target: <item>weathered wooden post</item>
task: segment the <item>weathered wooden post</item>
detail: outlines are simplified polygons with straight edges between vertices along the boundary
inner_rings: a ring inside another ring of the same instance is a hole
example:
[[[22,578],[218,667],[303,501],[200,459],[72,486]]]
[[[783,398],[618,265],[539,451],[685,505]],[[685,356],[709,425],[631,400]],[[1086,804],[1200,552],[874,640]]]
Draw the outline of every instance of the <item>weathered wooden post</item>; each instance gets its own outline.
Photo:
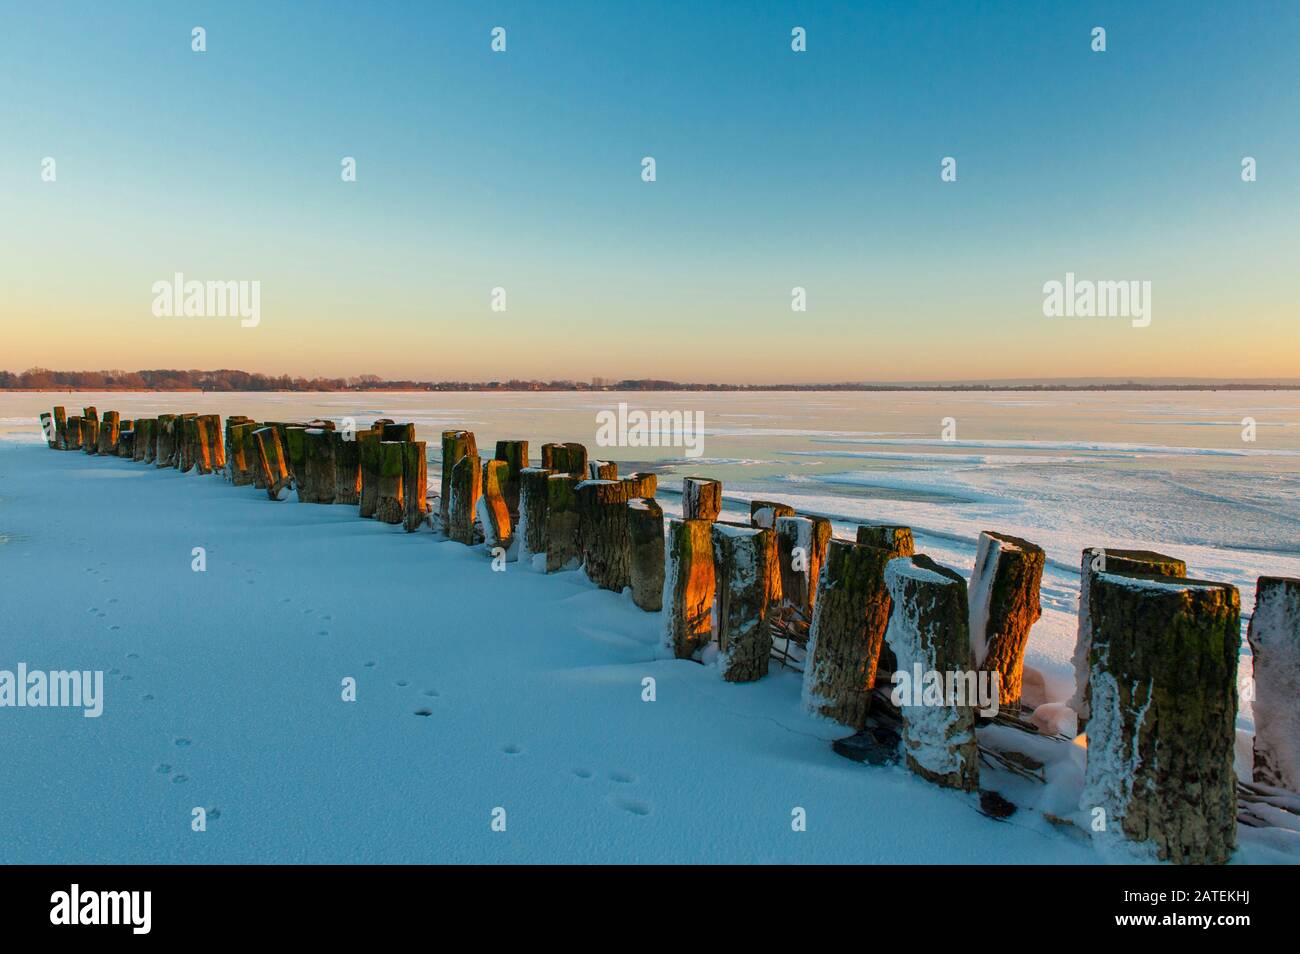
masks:
[[[985,530],[979,534],[976,558],[968,592],[972,652],[977,669],[997,675],[1001,708],[1018,711],[1020,706],[1025,648],[1033,625],[1041,616],[1039,593],[1046,555],[1040,547],[1021,538]]]
[[[452,540],[467,545],[475,544],[474,527],[478,501],[481,494],[482,469],[479,455],[475,452],[461,457],[452,469],[450,486],[449,519],[447,526],[447,535]]]
[[[117,440],[113,453],[119,457],[131,459],[133,455],[135,424],[133,420],[121,420]]]
[[[97,455],[102,456],[115,455],[120,431],[120,416],[119,412],[111,410],[104,413],[99,425]]]
[[[98,412],[96,406],[91,406],[87,407],[83,407],[82,416],[83,424],[87,419],[92,419],[98,422],[99,418]]]
[[[961,575],[921,554],[896,558],[891,554],[885,569],[886,586],[893,604],[886,636],[904,679],[895,685],[895,693],[901,693],[904,749],[908,766],[915,773],[942,786],[972,791],[978,788],[979,768],[973,701],[950,690],[960,681],[968,686],[975,676],[969,636],[967,583]],[[938,698],[926,698],[936,689]]]
[[[226,417],[224,424],[224,442],[223,446],[225,462],[224,478],[232,483],[236,483],[236,472],[242,467],[246,470],[246,462],[242,461],[243,453],[242,441],[236,441],[233,431],[238,425],[255,423],[244,415],[232,415]],[[237,456],[242,460],[236,461]]]
[[[378,445],[378,475],[375,517],[381,522],[392,524],[403,524],[405,512],[402,475],[403,474],[405,441],[381,441]]]
[[[520,561],[527,561],[537,554],[545,554],[548,550],[548,484],[552,471],[539,467],[527,467],[520,470],[519,489],[519,520],[515,536],[520,542]]]
[[[915,553],[913,535],[910,527],[900,525],[869,524],[857,526],[855,542],[888,550],[900,556],[911,556]]]
[[[868,714],[892,603],[885,582],[886,565],[896,556],[886,550],[840,540],[830,540],[820,580],[805,658],[802,693],[803,703],[813,713],[826,716],[854,729],[863,729]]]
[[[551,473],[547,481],[547,549],[546,572],[551,573],[580,566],[582,554],[579,538],[579,517],[576,488],[578,484],[578,478],[567,473]]]
[[[225,468],[224,443],[220,416],[215,414],[197,416],[196,421],[197,451],[195,461],[198,473],[202,475],[221,474]]]
[[[618,480],[618,465],[614,462],[593,459],[588,461],[587,478],[595,480]]]
[[[147,463],[151,462],[151,451],[154,439],[154,429],[156,425],[156,418],[142,418],[134,420],[133,461]]]
[[[403,443],[403,461],[402,484],[404,511],[403,525],[406,532],[416,532],[425,521],[428,515],[427,460],[427,442],[411,440]]]
[[[599,587],[617,592],[630,585],[630,544],[628,532],[628,487],[618,480],[585,480],[577,485],[576,491],[579,520],[579,536],[584,570],[589,579]]]
[[[449,527],[450,504],[452,475],[456,464],[462,459],[468,456],[478,456],[475,436],[473,432],[462,430],[448,430],[441,433],[441,448],[442,452],[439,509],[439,513],[444,529]]]
[[[1076,647],[1073,659],[1075,674],[1075,692],[1070,703],[1077,715],[1077,731],[1083,734],[1090,714],[1090,661],[1091,627],[1090,594],[1093,579],[1100,571],[1128,575],[1152,574],[1177,578],[1186,578],[1186,565],[1184,561],[1151,551],[1126,550],[1094,547],[1083,550],[1081,559],[1080,598]]]
[[[246,464],[251,474],[251,482],[253,487],[258,490],[268,490],[265,481],[265,473],[259,463],[259,452],[257,440],[255,436],[257,430],[271,425],[263,423],[255,423],[249,425],[241,426],[240,430],[244,443],[244,455]]]
[[[178,451],[176,456],[175,467],[185,474],[190,473],[197,465],[199,453],[199,432],[198,415],[194,413],[185,413],[179,416],[179,429]],[[283,437],[281,443],[283,449]]]
[[[385,423],[382,429],[382,441],[387,442],[410,442],[415,440],[415,425],[411,423],[390,423]]]
[[[513,541],[512,523],[505,495],[505,488],[509,475],[509,465],[506,461],[494,459],[483,462],[482,493],[477,505],[479,519],[484,531],[485,544],[490,552],[498,546],[508,551]]]
[[[82,417],[82,450],[88,455],[97,455],[100,441],[100,424],[97,416],[93,417]]]
[[[647,474],[633,473],[617,479],[625,485],[629,500],[638,499],[646,500],[654,498],[657,492],[657,475],[651,473]]]
[[[335,502],[340,504],[357,505],[360,499],[361,483],[360,448],[359,438],[361,432],[350,431],[344,432],[336,430],[329,433],[333,448],[335,467]]]
[[[640,608],[650,613],[662,610],[665,578],[665,548],[663,511],[655,500],[634,498],[627,503],[630,550],[630,580],[633,602]]]
[[[677,658],[691,658],[709,643],[711,636],[716,581],[712,540],[712,521],[707,519],[669,520],[665,590],[666,613],[664,642]]]
[[[722,500],[722,482],[714,479],[698,477],[687,477],[683,480],[682,503],[683,519],[702,519],[712,521],[717,520],[721,510]]]
[[[782,598],[785,604],[795,609],[805,622],[811,620],[816,600],[816,593],[821,569],[832,534],[832,526],[829,519],[798,516],[784,516],[776,518],[775,527]]]
[[[300,487],[305,482],[306,454],[306,436],[307,426],[298,424],[286,425],[281,434],[288,466],[296,487]],[[303,502],[303,496],[298,494],[299,502]]]
[[[176,416],[171,414],[160,414],[158,418],[155,459],[155,466],[160,468],[173,466],[173,462],[176,451]]]
[[[57,429],[55,424],[53,415],[49,412],[39,412],[39,419],[42,433],[46,440],[49,449],[57,449],[58,442]]]
[[[255,422],[242,421],[234,424],[227,424],[228,443],[227,460],[227,469],[232,483],[236,486],[247,486],[255,482],[255,451],[250,457],[251,432],[261,426]]]
[[[285,459],[278,429],[269,425],[257,429],[252,432],[258,451],[258,465],[261,476],[260,480],[272,500],[286,500],[289,494],[292,482]]]
[[[1183,864],[1220,864],[1226,862],[1236,846],[1237,796],[1233,765],[1237,703],[1237,669],[1240,644],[1239,597],[1236,588],[1226,584],[1153,575],[1127,575],[1099,571],[1090,586],[1090,675],[1091,699],[1085,784],[1079,807],[1089,811],[1101,808],[1108,831],[1119,829],[1128,840],[1151,843],[1160,859]]]
[[[1266,577],[1258,578],[1254,608],[1247,632],[1252,654],[1255,735],[1253,745],[1253,781],[1300,793],[1300,707],[1296,704],[1300,693],[1300,578]]]
[[[69,450],[69,445],[67,431],[67,419],[66,408],[63,406],[55,406],[53,409],[53,417],[55,429],[55,447],[60,450]]]
[[[500,440],[495,443],[495,460],[507,462],[508,468],[503,487],[507,507],[512,519],[517,523],[520,515],[521,472],[529,467],[529,443],[525,440]]]
[[[542,467],[560,473],[566,473],[581,479],[586,478],[588,467],[588,456],[586,447],[579,443],[549,443],[542,446]]]
[[[302,482],[296,486],[299,502],[321,504],[333,504],[335,500],[335,471],[334,448],[331,430],[313,427],[303,430],[303,461]]]
[[[80,450],[82,447],[82,419],[78,414],[67,418],[67,450]]]
[[[764,528],[774,528],[776,518],[783,516],[795,516],[796,512],[794,508],[786,504],[772,501],[754,499],[750,503],[750,517],[752,526]]]
[[[371,429],[357,434],[360,475],[359,516],[363,518],[374,517],[378,502],[378,487],[380,480],[380,460],[381,454],[379,445],[382,441],[382,429]]]
[[[720,668],[724,679],[733,682],[755,681],[767,674],[772,645],[768,607],[774,584],[772,573],[775,563],[775,537],[772,529],[739,527],[715,523],[711,527],[716,579],[714,618],[720,652]]]

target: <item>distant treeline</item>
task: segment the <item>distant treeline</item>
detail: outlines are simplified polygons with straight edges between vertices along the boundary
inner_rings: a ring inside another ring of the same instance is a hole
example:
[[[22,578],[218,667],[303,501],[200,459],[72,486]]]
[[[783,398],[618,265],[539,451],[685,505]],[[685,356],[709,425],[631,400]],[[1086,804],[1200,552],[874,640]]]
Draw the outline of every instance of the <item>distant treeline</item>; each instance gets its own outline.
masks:
[[[20,373],[0,371],[0,390],[127,390],[178,391],[185,390],[255,392],[264,391],[314,392],[323,391],[744,391],[1028,391],[1272,390],[1300,388],[1296,380],[1273,382],[1154,383],[1150,382],[1065,383],[962,383],[903,384],[850,382],[822,384],[742,384],[692,383],[653,379],[629,379],[616,382],[602,381],[599,385],[573,380],[441,381],[389,380],[370,374],[344,378],[311,378],[269,375],[237,370],[146,370],[56,371],[34,367]]]

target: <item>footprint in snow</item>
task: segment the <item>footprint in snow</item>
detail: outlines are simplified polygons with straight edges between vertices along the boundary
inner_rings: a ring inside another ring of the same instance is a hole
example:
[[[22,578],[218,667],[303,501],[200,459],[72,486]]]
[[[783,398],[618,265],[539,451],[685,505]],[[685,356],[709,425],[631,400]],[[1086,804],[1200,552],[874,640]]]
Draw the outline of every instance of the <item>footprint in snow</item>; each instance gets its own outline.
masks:
[[[639,800],[615,796],[611,796],[609,800],[611,805],[622,810],[634,815],[642,817],[652,814],[652,807],[647,803]]]
[[[572,773],[577,777],[585,780],[593,778],[594,773],[589,769],[579,767],[572,769]]]
[[[506,754],[511,755],[519,754],[523,751],[521,747],[513,743],[509,743],[501,747],[501,751]]]
[[[620,784],[631,784],[636,780],[633,774],[615,771],[608,774],[609,780]]]
[[[423,717],[429,717],[433,715],[432,710],[426,708],[422,708],[414,711],[415,715]]]

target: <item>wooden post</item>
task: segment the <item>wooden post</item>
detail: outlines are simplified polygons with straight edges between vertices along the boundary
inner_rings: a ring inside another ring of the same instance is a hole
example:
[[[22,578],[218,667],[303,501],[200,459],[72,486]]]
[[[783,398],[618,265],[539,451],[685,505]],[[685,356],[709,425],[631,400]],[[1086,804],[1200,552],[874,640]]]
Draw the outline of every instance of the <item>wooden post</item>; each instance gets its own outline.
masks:
[[[225,465],[223,477],[232,483],[236,483],[236,471],[241,468],[246,469],[246,463],[242,462],[243,454],[243,448],[242,441],[236,441],[233,431],[238,425],[255,423],[244,415],[232,415],[226,417],[224,424],[224,439],[223,448]],[[241,457],[241,462],[237,465],[235,457]]]
[[[648,474],[633,473],[620,478],[621,482],[625,485],[629,500],[636,499],[646,500],[654,498],[657,492],[657,475],[652,473]]]
[[[857,730],[865,727],[892,602],[885,584],[885,568],[893,556],[889,551],[840,540],[830,540],[816,598],[804,666],[802,697],[806,708]]]
[[[259,464],[259,452],[257,440],[255,436],[257,430],[270,425],[262,423],[256,423],[241,428],[240,432],[243,438],[245,462],[251,473],[253,488],[260,490],[267,490],[268,488],[265,482],[265,472]]]
[[[405,505],[403,497],[403,474],[405,441],[381,441],[378,445],[378,475],[375,517],[381,522],[392,524],[404,523]]]
[[[303,479],[297,488],[299,502],[321,504],[333,504],[335,500],[335,472],[334,449],[331,430],[312,427],[305,429],[303,434],[304,450]]]
[[[751,525],[760,528],[773,528],[777,517],[784,516],[796,516],[794,507],[778,502],[754,499],[750,503]]]
[[[587,478],[595,480],[618,480],[618,465],[614,462],[593,459],[588,461]]]
[[[505,495],[505,488],[509,475],[509,465],[506,461],[494,459],[483,462],[482,493],[477,505],[479,519],[484,531],[485,543],[489,552],[498,546],[508,551],[513,541],[512,523]]]
[[[449,509],[449,521],[447,525],[447,534],[450,539],[466,545],[473,545],[475,541],[474,527],[478,501],[482,490],[481,483],[482,473],[480,456],[476,452],[461,457],[452,469],[451,475]]]
[[[264,426],[252,432],[258,451],[258,464],[261,475],[261,482],[265,487],[269,498],[273,500],[286,500],[292,484],[292,480],[286,463],[278,429],[273,426]]]
[[[135,425],[134,420],[122,420],[114,452],[116,456],[132,460],[134,449]]]
[[[441,448],[442,452],[440,485],[439,514],[444,528],[450,537],[449,522],[452,473],[456,464],[462,459],[468,456],[478,456],[475,436],[473,432],[462,430],[448,430],[441,433]],[[473,512],[471,508],[471,520]]]
[[[429,512],[427,477],[427,441],[412,441],[403,442],[403,460],[402,483],[404,511],[403,525],[406,532],[416,532],[425,521]]]
[[[1237,668],[1240,643],[1239,596],[1235,587],[1207,581],[1098,572],[1092,581],[1090,599],[1091,644],[1090,651],[1091,715],[1088,726],[1087,768],[1080,806],[1088,812],[1101,807],[1108,831],[1121,831],[1128,840],[1151,843],[1160,859],[1183,864],[1223,864],[1236,846],[1237,795],[1233,765],[1237,703]]]
[[[382,433],[382,440],[386,442],[414,442],[416,434],[414,423],[388,423],[383,426]]]
[[[512,519],[517,522],[520,516],[521,472],[529,466],[529,443],[525,440],[502,440],[496,442],[494,459],[508,463],[508,470],[503,488],[507,507]]]
[[[179,416],[178,425],[179,434],[178,449],[174,466],[184,474],[190,473],[196,466],[199,453],[199,427],[196,413],[185,413]],[[283,439],[281,445],[283,449]]]
[[[720,480],[698,477],[687,477],[683,480],[682,503],[683,519],[702,519],[712,521],[716,520],[720,514],[722,502],[722,484]]]
[[[768,613],[769,600],[773,586],[772,571],[775,564],[775,535],[771,529],[739,527],[714,523],[711,528],[716,578],[714,617],[720,653],[720,666],[723,679],[732,682],[754,681],[767,674],[772,642]]]
[[[908,557],[888,557],[884,579],[893,605],[886,637],[910,690],[902,698],[903,740],[907,763],[911,771],[939,785],[972,792],[979,787],[979,756],[975,728],[975,711],[968,700],[946,692],[949,673],[955,681],[974,677],[968,625],[969,614],[966,582],[961,575],[921,554]],[[941,682],[940,699],[926,698],[926,683],[932,680]],[[904,688],[902,681],[895,686],[895,692]],[[890,552],[868,547],[877,554]]]
[[[97,455],[102,456],[114,455],[120,430],[120,412],[110,410],[105,412],[99,425],[97,444]]]
[[[551,573],[576,567],[581,564],[582,552],[579,542],[579,518],[576,489],[579,479],[567,473],[559,474],[552,473],[547,479],[547,549],[546,572]]]
[[[197,445],[196,464],[199,474],[222,474],[225,468],[224,442],[220,416],[215,414],[201,415],[196,418],[197,434]]]
[[[228,441],[227,468],[232,483],[236,486],[247,486],[255,482],[255,446],[250,457],[251,432],[259,427],[258,423],[245,421],[227,425]]]
[[[58,441],[57,430],[52,413],[48,412],[40,412],[39,417],[42,433],[46,440],[49,449],[57,449]]]
[[[1021,538],[985,530],[979,534],[977,553],[968,593],[970,613],[969,626],[975,665],[979,670],[997,674],[1001,708],[1018,711],[1020,706],[1025,648],[1033,625],[1041,616],[1039,593],[1046,555],[1040,547]]]
[[[654,499],[631,499],[627,504],[630,550],[630,581],[633,603],[649,613],[662,610],[665,574],[664,518],[662,509]]]
[[[285,426],[282,435],[288,465],[296,487],[300,488],[306,481],[306,432],[308,428],[304,425],[294,424]],[[298,494],[299,502],[303,502],[303,495]]]
[[[177,429],[177,419],[175,415],[169,414],[163,414],[158,417],[158,431],[156,439],[155,467],[172,467],[176,451]]]
[[[75,415],[67,419],[67,450],[80,450],[82,447],[82,419],[79,415]]]
[[[1254,781],[1300,794],[1300,709],[1297,705],[1297,695],[1300,690],[1300,578],[1266,577],[1258,578],[1254,607],[1248,630],[1248,639],[1252,653],[1255,732],[1253,746]]]
[[[1086,723],[1090,715],[1090,672],[1091,618],[1090,605],[1092,580],[1100,571],[1129,575],[1153,574],[1177,578],[1186,578],[1186,565],[1184,561],[1152,551],[1126,550],[1093,547],[1083,551],[1081,559],[1080,598],[1076,647],[1073,659],[1075,674],[1075,692],[1069,705],[1077,714],[1077,731],[1081,734],[1085,732]]]
[[[804,621],[811,621],[816,601],[816,593],[821,570],[832,534],[832,524],[827,518],[795,516],[776,517],[775,527],[782,599],[786,605],[795,609]]]
[[[360,499],[361,477],[359,433],[354,431],[346,433],[335,430],[330,433],[330,439],[333,446],[335,469],[335,502],[339,504],[357,505]]]
[[[520,471],[519,523],[516,529],[516,537],[520,542],[520,561],[528,561],[534,555],[547,553],[548,547],[548,479],[553,472],[541,467],[527,467]]]
[[[55,430],[55,447],[60,450],[69,450],[69,445],[67,431],[67,419],[66,408],[63,406],[55,406],[53,409],[53,415]]]
[[[549,443],[542,446],[542,467],[560,473],[566,473],[581,479],[586,477],[588,469],[588,456],[586,447],[579,443]]]
[[[85,420],[92,419],[98,422],[99,418],[97,409],[94,405],[88,407],[84,407],[81,416],[84,424]]]
[[[668,603],[665,619],[665,643],[677,658],[691,658],[710,642],[715,592],[715,570],[712,545],[712,521],[705,519],[669,520],[665,596]]]
[[[99,446],[99,421],[97,416],[82,417],[82,450],[88,455],[97,455]]]
[[[856,537],[857,543],[888,550],[899,556],[911,556],[915,554],[913,535],[910,527],[901,525],[870,524],[857,526]]]
[[[380,480],[380,444],[382,440],[382,429],[373,429],[355,434],[359,447],[360,488],[359,503],[359,515],[363,518],[374,517],[378,502],[378,487]]]
[[[617,592],[630,585],[630,544],[628,532],[627,486],[620,481],[606,480],[585,480],[577,485],[576,491],[579,520],[579,536],[584,570],[589,579],[599,587]]]
[[[136,419],[134,423],[133,460],[137,462],[150,463],[156,424],[156,419],[152,418]]]

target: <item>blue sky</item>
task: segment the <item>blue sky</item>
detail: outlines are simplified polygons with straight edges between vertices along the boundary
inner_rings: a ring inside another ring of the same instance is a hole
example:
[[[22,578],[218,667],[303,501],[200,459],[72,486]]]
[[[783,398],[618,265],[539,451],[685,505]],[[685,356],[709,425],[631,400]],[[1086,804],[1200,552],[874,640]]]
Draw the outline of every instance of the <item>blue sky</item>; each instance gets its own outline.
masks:
[[[0,12],[0,200],[10,367],[236,367],[277,372],[442,377],[660,376],[696,380],[810,380],[1147,375],[1300,376],[1294,285],[1300,188],[1300,3],[389,3],[54,3]],[[150,284],[175,273],[262,282],[262,324],[164,321],[150,314]],[[1065,274],[1154,282],[1154,321],[1143,330],[1115,320],[1057,322],[1041,316],[1042,284]],[[809,311],[790,312],[790,288],[808,288]],[[358,182],[340,182],[340,157],[357,158]],[[1259,182],[1240,182],[1244,155],[1257,157]],[[490,52],[491,27],[507,28],[507,53]],[[957,158],[958,181],[939,181],[941,157]],[[790,28],[807,28],[808,52],[790,51]],[[507,288],[508,311],[488,310],[492,287]],[[655,156],[658,181],[641,182],[640,159]],[[38,178],[44,156],[58,160],[58,182]],[[207,29],[207,53],[189,49],[194,25]],[[1107,52],[1090,50],[1092,27],[1107,28]]]

